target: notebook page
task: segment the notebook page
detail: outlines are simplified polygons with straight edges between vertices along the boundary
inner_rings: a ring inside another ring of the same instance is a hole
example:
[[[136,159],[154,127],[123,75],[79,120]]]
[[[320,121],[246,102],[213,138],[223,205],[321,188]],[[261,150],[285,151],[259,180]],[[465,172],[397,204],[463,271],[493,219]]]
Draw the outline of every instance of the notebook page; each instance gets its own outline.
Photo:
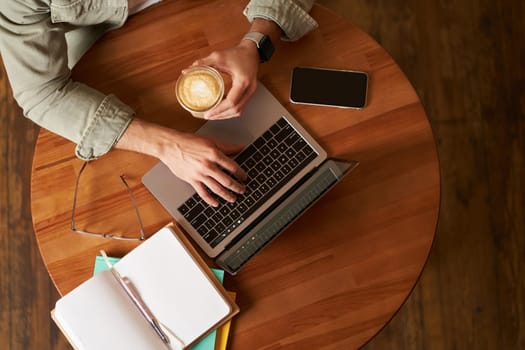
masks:
[[[132,282],[142,298],[159,321],[187,345],[191,343],[198,338],[230,313],[230,307],[186,250],[182,244],[169,228],[163,228],[120,260],[115,267],[123,276],[127,276]]]
[[[55,309],[55,317],[75,345],[80,349],[110,349],[114,350],[145,349],[164,349],[163,343],[153,330],[142,317],[108,269],[87,281],[57,301]]]

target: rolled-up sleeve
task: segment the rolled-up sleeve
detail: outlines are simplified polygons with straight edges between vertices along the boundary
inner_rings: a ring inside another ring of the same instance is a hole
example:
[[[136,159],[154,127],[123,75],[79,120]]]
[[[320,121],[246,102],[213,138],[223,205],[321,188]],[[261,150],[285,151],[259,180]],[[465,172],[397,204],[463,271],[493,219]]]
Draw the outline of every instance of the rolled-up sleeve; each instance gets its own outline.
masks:
[[[244,14],[251,23],[256,18],[263,18],[275,22],[283,31],[285,36],[284,40],[294,41],[299,39],[306,34],[317,27],[317,22],[308,14],[315,1],[313,0],[251,0],[244,10]]]
[[[49,1],[41,0],[10,0],[0,2],[0,51],[13,91],[15,98],[24,111],[24,115],[43,127],[76,143],[76,155],[80,158],[86,160],[94,159],[108,152],[118,141],[133,118],[134,111],[113,95],[106,95],[81,83],[72,81],[67,59],[67,46],[65,36],[65,25],[52,22]],[[124,21],[128,11],[124,7],[121,17]]]

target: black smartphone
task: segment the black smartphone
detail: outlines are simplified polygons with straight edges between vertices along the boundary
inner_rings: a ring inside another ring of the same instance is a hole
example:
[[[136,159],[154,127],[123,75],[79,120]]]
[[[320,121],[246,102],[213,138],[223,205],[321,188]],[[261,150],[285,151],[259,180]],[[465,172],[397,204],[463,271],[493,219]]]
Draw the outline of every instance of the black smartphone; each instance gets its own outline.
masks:
[[[297,103],[360,109],[366,106],[368,81],[368,73],[359,71],[330,69],[313,67],[295,67],[292,73],[290,97],[291,102]]]

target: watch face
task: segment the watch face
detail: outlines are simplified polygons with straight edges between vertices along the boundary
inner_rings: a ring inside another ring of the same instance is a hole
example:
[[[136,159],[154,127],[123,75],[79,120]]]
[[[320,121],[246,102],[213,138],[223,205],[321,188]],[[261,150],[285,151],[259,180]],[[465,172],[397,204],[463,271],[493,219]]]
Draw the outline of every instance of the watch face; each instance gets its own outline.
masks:
[[[266,35],[264,35],[262,39],[259,41],[259,45],[258,49],[260,57],[262,62],[265,62],[269,60],[272,56],[274,52],[274,48],[270,38]]]

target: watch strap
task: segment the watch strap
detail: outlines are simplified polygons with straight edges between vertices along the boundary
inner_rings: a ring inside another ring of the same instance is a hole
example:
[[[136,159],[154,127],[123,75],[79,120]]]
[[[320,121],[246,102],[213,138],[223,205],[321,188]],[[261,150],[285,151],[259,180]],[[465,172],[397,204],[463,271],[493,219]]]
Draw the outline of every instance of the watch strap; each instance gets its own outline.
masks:
[[[249,40],[255,43],[261,60],[261,62],[265,62],[269,60],[273,54],[274,50],[273,45],[269,36],[258,32],[249,32],[244,35],[243,40]]]
[[[262,39],[264,36],[265,35],[259,32],[249,32],[244,35],[243,40],[249,40],[254,42],[259,49],[259,43]]]

